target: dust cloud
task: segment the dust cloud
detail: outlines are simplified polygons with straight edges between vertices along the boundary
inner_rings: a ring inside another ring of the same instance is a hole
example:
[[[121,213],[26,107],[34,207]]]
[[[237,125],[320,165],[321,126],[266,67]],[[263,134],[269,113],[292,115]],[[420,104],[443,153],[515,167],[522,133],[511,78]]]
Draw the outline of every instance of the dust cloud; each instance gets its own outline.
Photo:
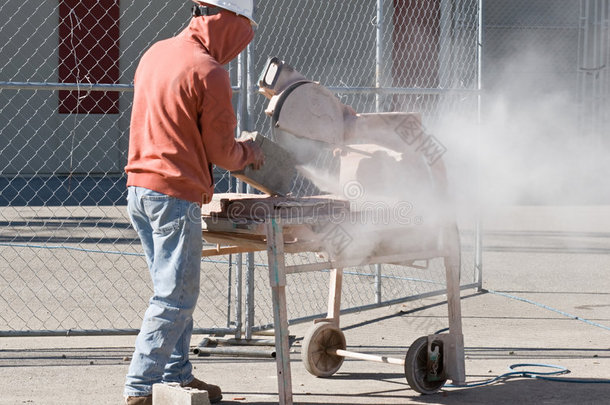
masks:
[[[457,114],[448,114],[439,120],[435,130],[448,149],[446,156],[452,194],[464,202],[475,201],[480,205],[567,205],[606,204],[610,202],[610,186],[607,179],[610,174],[609,144],[603,133],[590,131],[588,123],[592,118],[587,111],[582,109],[576,72],[558,72],[540,50],[530,48],[524,52],[505,59],[489,81],[481,97],[481,124]]]
[[[339,164],[320,165],[320,155],[328,162],[333,159],[332,146],[317,152],[299,145],[283,145],[297,155],[303,154],[299,171],[322,191],[350,200],[357,210],[376,213],[376,223],[370,224],[370,216],[360,223],[343,224],[350,235],[368,235],[365,245],[357,244],[357,254],[370,255],[377,225],[434,225],[450,220],[460,213],[463,217],[477,218],[481,209],[502,205],[573,205],[606,204],[610,203],[610,142],[606,139],[608,128],[598,125],[598,131],[592,131],[589,122],[594,118],[583,107],[581,89],[577,72],[559,71],[543,51],[530,47],[504,58],[490,72],[480,97],[480,121],[477,112],[477,95],[464,96],[469,110],[465,113],[463,108],[455,108],[455,97],[446,97],[448,106],[439,101],[438,110],[444,112],[435,117],[423,115],[422,139],[434,139],[442,153],[442,158],[431,162],[425,151],[406,141],[402,150],[379,148],[378,152],[357,143],[348,145],[347,153],[357,158],[341,159]],[[405,242],[391,235],[378,242],[385,244]],[[437,180],[445,171],[448,179],[447,193],[443,192],[444,185]],[[407,140],[394,127],[386,136]],[[363,156],[357,157],[359,148]]]

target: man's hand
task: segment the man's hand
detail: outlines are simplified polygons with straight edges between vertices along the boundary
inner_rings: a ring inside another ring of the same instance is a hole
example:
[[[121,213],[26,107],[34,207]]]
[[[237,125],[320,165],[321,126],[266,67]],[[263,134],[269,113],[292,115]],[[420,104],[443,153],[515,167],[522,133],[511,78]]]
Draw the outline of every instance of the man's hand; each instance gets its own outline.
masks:
[[[262,149],[253,139],[248,139],[243,142],[245,146],[249,148],[253,153],[255,159],[252,166],[254,170],[259,170],[263,166],[265,157]]]
[[[243,143],[246,147],[250,149],[255,158],[254,162],[251,164],[254,170],[259,170],[263,166],[264,162],[264,154],[261,147],[254,141],[255,136],[260,136],[258,132],[254,132],[242,131],[238,141]]]

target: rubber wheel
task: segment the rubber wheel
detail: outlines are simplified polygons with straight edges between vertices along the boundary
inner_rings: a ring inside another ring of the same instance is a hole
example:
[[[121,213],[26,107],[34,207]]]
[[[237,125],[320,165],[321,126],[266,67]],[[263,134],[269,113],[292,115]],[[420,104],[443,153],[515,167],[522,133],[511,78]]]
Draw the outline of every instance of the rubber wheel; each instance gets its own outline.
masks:
[[[304,339],[302,349],[302,360],[307,371],[311,374],[318,377],[329,377],[338,371],[344,361],[344,357],[328,353],[327,350],[332,349],[346,349],[346,342],[344,334],[339,328],[328,322],[321,322],[313,325],[308,331]]]
[[[427,374],[428,352],[428,338],[425,336],[417,339],[408,349],[405,360],[405,376],[411,388],[416,391],[422,394],[431,394],[435,393],[446,383],[446,379],[435,381],[429,381]]]

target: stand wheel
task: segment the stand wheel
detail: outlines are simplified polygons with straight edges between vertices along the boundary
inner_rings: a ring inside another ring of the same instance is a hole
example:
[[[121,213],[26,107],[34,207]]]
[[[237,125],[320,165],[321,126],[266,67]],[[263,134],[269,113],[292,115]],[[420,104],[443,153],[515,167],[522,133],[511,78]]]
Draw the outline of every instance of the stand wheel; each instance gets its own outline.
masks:
[[[329,350],[346,349],[346,342],[344,334],[339,328],[328,322],[321,322],[313,325],[308,331],[304,339],[302,349],[302,360],[307,371],[314,376],[323,377],[329,377],[339,370],[344,360],[344,357],[328,353]]]
[[[417,339],[408,349],[405,360],[405,376],[411,388],[416,391],[422,394],[432,394],[438,391],[444,385],[447,380],[446,378],[441,378],[437,380],[431,380],[428,374],[428,338],[425,336]],[[439,355],[442,360],[442,352],[439,352]]]

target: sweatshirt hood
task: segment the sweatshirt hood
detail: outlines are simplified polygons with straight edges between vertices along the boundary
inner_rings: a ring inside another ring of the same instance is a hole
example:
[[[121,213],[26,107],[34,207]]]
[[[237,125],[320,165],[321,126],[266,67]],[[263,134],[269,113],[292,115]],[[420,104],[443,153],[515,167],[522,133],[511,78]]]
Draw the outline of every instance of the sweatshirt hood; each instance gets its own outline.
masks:
[[[193,17],[190,22],[188,27],[184,30],[182,34],[201,43],[212,57],[222,65],[227,64],[239,54],[250,43],[254,36],[254,31],[248,19],[226,10],[222,10],[221,12],[215,15],[202,17]]]

